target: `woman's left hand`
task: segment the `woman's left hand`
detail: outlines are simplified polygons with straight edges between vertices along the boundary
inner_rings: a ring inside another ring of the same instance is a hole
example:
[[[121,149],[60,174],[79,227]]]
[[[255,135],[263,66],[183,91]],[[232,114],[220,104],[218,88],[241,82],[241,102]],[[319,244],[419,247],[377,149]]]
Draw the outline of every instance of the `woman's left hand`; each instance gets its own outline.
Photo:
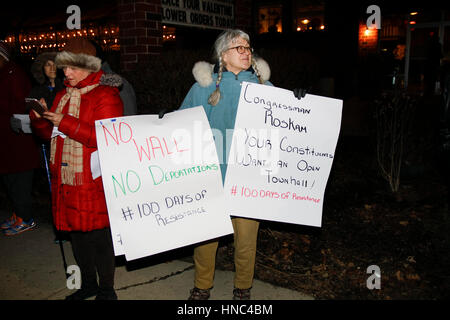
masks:
[[[55,127],[58,127],[61,121],[64,116],[62,113],[56,113],[48,111],[46,111],[45,113],[44,111],[43,117],[51,122],[52,122]]]

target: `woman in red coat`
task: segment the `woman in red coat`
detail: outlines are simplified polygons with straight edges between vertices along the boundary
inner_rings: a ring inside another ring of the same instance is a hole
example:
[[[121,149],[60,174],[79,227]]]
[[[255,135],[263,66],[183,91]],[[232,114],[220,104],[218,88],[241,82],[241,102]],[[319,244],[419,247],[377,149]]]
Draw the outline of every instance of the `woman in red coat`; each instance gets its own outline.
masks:
[[[50,110],[41,116],[33,110],[30,115],[33,129],[41,138],[51,139],[50,158],[50,170],[52,178],[52,209],[55,226],[59,231],[70,231],[74,255],[81,272],[82,284],[80,289],[66,299],[84,299],[94,296],[98,299],[117,299],[114,289],[115,260],[103,187],[101,177],[93,179],[90,165],[91,154],[97,150],[95,127],[95,120],[123,116],[123,105],[117,88],[121,83],[120,77],[113,75],[106,75],[100,70],[101,60],[97,58],[95,48],[87,39],[74,39],[67,43],[63,52],[59,52],[55,60],[57,67],[62,68],[66,77],[65,82],[66,88],[58,93]],[[99,277],[99,283],[97,283],[97,272]]]

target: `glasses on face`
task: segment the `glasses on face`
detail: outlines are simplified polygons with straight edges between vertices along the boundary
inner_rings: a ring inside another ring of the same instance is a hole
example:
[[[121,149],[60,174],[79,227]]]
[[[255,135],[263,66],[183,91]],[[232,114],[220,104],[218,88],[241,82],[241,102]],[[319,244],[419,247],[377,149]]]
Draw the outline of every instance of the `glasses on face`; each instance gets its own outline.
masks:
[[[227,50],[236,49],[239,54],[247,53],[247,52],[251,54],[253,53],[253,49],[252,47],[240,46],[235,46],[237,47],[232,47],[227,49]]]

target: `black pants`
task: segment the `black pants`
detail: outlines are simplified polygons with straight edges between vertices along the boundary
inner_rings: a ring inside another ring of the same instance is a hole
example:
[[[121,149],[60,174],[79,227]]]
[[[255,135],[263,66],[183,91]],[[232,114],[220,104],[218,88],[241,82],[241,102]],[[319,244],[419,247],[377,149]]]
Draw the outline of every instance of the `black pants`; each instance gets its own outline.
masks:
[[[115,258],[110,229],[106,228],[100,230],[96,230],[88,232],[71,232],[72,247],[75,259],[81,271],[82,283],[82,288],[95,287],[97,286],[97,273],[99,279],[98,286],[103,289],[114,289]]]
[[[6,186],[8,196],[12,203],[13,209],[16,215],[22,219],[27,222],[33,217],[32,212],[32,196],[33,178],[34,170],[25,171],[14,173],[9,173],[0,175],[3,181]]]

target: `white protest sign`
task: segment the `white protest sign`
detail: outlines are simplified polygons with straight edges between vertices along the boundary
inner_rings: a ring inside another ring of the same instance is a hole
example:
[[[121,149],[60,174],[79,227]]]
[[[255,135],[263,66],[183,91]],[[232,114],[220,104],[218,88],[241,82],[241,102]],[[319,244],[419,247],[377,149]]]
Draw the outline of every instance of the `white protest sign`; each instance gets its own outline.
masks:
[[[342,100],[329,98],[308,94],[299,101],[291,91],[270,86],[243,82],[229,157],[224,187],[225,195],[230,215],[321,227],[323,201],[326,185],[331,168],[340,128],[342,109]]]
[[[132,260],[233,233],[230,216],[225,212],[223,190],[220,168],[210,127],[202,106],[166,114],[162,120],[156,115],[141,115],[96,121],[96,133],[102,177],[113,239],[115,255],[125,254],[126,260]]]

